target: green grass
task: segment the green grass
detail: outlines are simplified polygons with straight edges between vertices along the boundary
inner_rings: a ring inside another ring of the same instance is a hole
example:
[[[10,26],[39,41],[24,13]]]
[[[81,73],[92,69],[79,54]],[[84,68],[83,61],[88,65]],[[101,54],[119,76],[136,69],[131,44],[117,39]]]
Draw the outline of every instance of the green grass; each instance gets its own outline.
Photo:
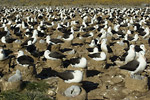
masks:
[[[36,91],[38,92],[25,91],[27,92],[21,92],[13,90],[9,91],[5,91],[0,93],[0,100],[54,100],[43,93]]]
[[[46,83],[44,81],[40,81],[38,82],[32,82],[26,83],[26,86],[25,84],[24,90],[20,91],[13,90],[5,91],[1,92],[0,95],[0,100],[55,100],[51,98],[53,97],[49,97],[46,93],[48,89],[50,86]]]
[[[33,91],[46,92],[46,91],[49,87],[49,85],[43,81],[39,81],[41,82],[35,82],[27,83],[26,85],[26,89],[29,91]]]

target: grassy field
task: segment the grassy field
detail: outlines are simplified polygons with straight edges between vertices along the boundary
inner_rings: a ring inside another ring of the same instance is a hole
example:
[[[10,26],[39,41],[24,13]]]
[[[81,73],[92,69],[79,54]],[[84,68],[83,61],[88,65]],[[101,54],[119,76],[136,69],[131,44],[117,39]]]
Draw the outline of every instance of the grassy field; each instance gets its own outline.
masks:
[[[150,0],[0,0],[0,3],[6,5],[4,4],[9,5],[15,5],[26,6],[33,5],[38,6],[42,5],[53,6],[57,5],[56,6],[71,5],[132,5],[137,6],[143,4],[150,4]]]

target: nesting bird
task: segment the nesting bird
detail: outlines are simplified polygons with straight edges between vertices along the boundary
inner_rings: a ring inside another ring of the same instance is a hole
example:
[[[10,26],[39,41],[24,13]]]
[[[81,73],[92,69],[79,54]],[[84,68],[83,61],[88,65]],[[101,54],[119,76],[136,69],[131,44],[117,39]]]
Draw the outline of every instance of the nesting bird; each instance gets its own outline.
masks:
[[[63,72],[57,72],[57,74],[56,75],[62,79],[67,83],[78,83],[82,81],[83,77],[83,72],[82,72],[79,70],[67,70]]]
[[[55,51],[53,52],[49,51],[51,50],[47,50],[44,52],[44,56],[46,59],[55,60],[65,58],[65,55],[64,55],[60,53]]]
[[[102,61],[106,60],[106,56],[107,57],[105,52],[101,51],[103,52],[90,54],[88,56],[94,60],[97,61]]]
[[[82,58],[79,57],[77,58],[71,58],[69,61],[72,67],[81,68],[85,68],[87,65],[87,59],[84,57],[80,57]]]
[[[124,65],[118,68],[123,69],[130,71],[131,73],[131,75],[136,74],[141,72],[145,69],[147,64],[146,59],[144,55],[145,53],[142,51],[139,52],[139,57],[138,58],[131,61]]]
[[[126,64],[131,61],[134,60],[136,54],[135,51],[134,47],[136,47],[134,45],[130,45],[130,49],[125,53],[122,55],[120,59],[122,59],[120,60],[125,62],[125,64]]]
[[[27,55],[24,55],[24,52],[21,50],[19,50],[17,54],[17,57],[16,62],[20,65],[24,67],[33,66],[34,66],[34,59],[31,57]]]

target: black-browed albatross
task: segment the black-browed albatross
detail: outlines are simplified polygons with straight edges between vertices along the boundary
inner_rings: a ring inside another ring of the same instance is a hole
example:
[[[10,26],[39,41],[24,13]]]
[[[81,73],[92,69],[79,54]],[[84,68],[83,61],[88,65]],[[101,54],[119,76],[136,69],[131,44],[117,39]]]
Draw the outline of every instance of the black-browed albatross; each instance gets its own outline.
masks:
[[[124,65],[118,68],[123,69],[130,71],[131,73],[131,75],[133,75],[141,72],[145,69],[147,64],[146,59],[144,55],[145,53],[142,51],[139,52],[139,57],[138,58],[131,61]]]
[[[83,72],[79,70],[67,70],[63,72],[56,72],[56,76],[57,76],[64,80],[64,82],[69,83],[78,83],[82,81],[83,77]]]
[[[27,55],[24,55],[24,52],[21,50],[19,50],[18,53],[15,54],[19,54],[17,56],[16,62],[20,65],[24,67],[33,66],[34,66],[34,59],[31,57]]]

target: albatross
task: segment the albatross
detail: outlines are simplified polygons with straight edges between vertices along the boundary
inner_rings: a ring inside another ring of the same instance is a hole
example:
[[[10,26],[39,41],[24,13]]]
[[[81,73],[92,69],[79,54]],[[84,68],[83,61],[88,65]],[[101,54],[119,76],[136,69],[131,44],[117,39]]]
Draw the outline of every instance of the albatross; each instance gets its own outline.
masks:
[[[31,57],[27,55],[24,55],[24,52],[21,50],[19,50],[18,53],[15,54],[19,54],[17,56],[16,62],[20,65],[24,67],[33,66],[34,64],[34,59]]]
[[[126,64],[131,61],[134,60],[135,56],[136,56],[135,49],[134,50],[135,45],[130,45],[130,49],[120,57],[120,60],[125,62],[125,64]]]
[[[124,65],[118,68],[123,69],[130,71],[131,73],[131,75],[137,74],[141,72],[145,69],[147,64],[146,59],[144,55],[145,53],[142,51],[139,52],[139,57],[138,58],[131,61]]]
[[[101,51],[103,52],[90,54],[88,56],[94,60],[97,61],[104,61],[106,58],[107,57],[105,52]]]
[[[60,53],[55,51],[51,52],[50,50],[46,50],[44,53],[44,57],[47,59],[54,60],[65,58],[66,56]]]
[[[87,65],[87,59],[84,57],[79,57],[75,58],[71,58],[70,60],[70,63],[72,67],[83,68],[85,68]]]
[[[65,81],[63,82],[70,83],[78,83],[82,81],[83,77],[83,72],[79,70],[67,70],[63,72],[57,72],[56,75],[62,79]]]

